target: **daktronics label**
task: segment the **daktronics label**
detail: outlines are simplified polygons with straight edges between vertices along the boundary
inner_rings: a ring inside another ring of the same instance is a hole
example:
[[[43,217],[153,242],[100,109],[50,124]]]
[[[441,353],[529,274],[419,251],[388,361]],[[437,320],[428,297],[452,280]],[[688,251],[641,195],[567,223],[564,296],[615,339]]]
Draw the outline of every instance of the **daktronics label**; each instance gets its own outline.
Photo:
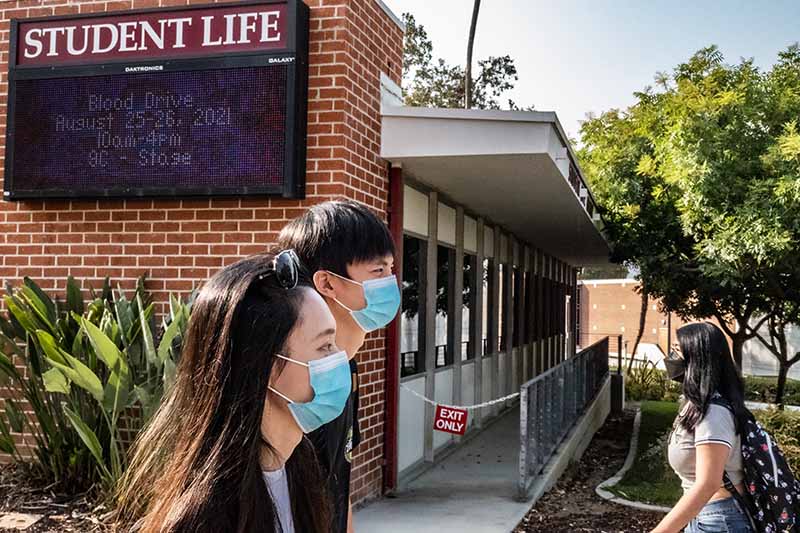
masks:
[[[302,0],[261,0],[222,5],[198,6],[60,18],[12,20],[4,190],[5,199],[210,196],[277,195],[290,198],[303,197],[305,189],[309,9]]]
[[[97,17],[56,21],[21,22],[18,29],[17,66],[39,66],[94,63],[121,60],[173,57],[194,57],[244,51],[279,51],[287,48],[287,5],[281,4],[256,6],[230,6],[165,13]]]

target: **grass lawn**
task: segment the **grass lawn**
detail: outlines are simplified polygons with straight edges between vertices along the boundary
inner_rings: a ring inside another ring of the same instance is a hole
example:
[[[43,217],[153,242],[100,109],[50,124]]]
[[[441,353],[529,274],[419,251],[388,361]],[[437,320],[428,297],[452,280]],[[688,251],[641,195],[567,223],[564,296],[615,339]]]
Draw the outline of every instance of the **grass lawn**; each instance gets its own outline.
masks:
[[[637,452],[633,465],[618,484],[609,488],[610,491],[626,499],[660,505],[671,506],[679,499],[682,493],[679,479],[668,464],[666,452],[667,440],[679,406],[676,402],[645,401],[641,407],[641,422]]]

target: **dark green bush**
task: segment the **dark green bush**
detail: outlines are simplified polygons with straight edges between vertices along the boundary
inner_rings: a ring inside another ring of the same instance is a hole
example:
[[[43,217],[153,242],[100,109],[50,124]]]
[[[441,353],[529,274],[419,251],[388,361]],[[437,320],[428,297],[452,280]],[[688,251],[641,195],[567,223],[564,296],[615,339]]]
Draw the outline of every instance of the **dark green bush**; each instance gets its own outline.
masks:
[[[667,377],[666,372],[655,367],[651,361],[635,363],[625,378],[625,389],[626,399],[632,401],[676,401],[681,392],[680,385]]]
[[[749,376],[745,378],[745,394],[747,400],[770,403],[774,402],[775,396],[777,389],[777,377],[759,377]],[[787,379],[783,402],[786,405],[800,405],[800,381],[791,379]]]
[[[763,410],[754,411],[754,414],[763,427],[771,434],[778,443],[795,475],[800,475],[800,412],[784,410],[779,410],[775,407],[771,407]]]
[[[626,399],[632,401],[661,401],[676,401],[681,393],[680,385],[670,380],[664,370],[658,369],[650,362],[637,362],[626,376],[625,385]],[[777,377],[763,377],[745,376],[745,400],[752,401],[770,403],[774,402],[777,385]],[[794,380],[788,379],[786,385],[783,404],[788,405],[800,405],[800,380]]]
[[[110,491],[126,466],[122,429],[137,431],[155,410],[173,379],[179,350],[179,343],[188,322],[191,305],[171,296],[169,316],[163,319],[161,328],[156,327],[153,304],[144,288],[144,279],[140,278],[130,300],[121,290],[112,291],[107,279],[100,294],[92,292],[88,302],[84,302],[77,282],[70,277],[67,281],[66,301],[52,298],[28,277],[20,287],[10,287],[3,301],[8,312],[0,314],[0,377],[8,394],[0,414],[0,449],[49,485],[73,491],[85,490],[99,481],[105,491]],[[23,433],[33,437],[33,458],[18,449],[13,433]],[[24,415],[21,400],[25,400],[30,407],[30,416]]]

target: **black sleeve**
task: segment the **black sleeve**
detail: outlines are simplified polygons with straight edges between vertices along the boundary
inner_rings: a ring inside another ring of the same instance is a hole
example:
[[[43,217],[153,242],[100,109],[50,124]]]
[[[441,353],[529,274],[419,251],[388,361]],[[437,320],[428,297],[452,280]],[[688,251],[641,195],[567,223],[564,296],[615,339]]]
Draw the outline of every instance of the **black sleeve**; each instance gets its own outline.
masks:
[[[352,427],[352,454],[361,442],[361,438],[358,413],[360,405],[359,386],[359,380],[357,364],[354,357],[350,362],[351,366],[351,374],[353,377],[353,404]]]
[[[315,448],[327,483],[334,514],[334,527],[331,533],[346,533],[349,504],[350,482],[352,453],[356,443],[358,398],[357,389],[357,367],[352,358],[350,362],[353,387],[343,412],[335,419],[308,435]]]

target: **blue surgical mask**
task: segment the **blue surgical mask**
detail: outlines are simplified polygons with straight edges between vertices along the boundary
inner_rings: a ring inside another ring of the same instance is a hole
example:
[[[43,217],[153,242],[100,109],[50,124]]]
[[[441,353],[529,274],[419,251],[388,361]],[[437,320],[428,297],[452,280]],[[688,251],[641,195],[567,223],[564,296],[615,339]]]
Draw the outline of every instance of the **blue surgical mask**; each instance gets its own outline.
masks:
[[[367,307],[359,310],[352,310],[337,299],[334,299],[337,303],[349,312],[361,329],[368,333],[383,328],[395,318],[401,303],[401,294],[395,275],[366,281],[360,283],[331,272],[335,276],[352,283],[362,286]]]
[[[302,431],[307,434],[335,419],[341,414],[345,407],[352,388],[352,381],[349,361],[346,352],[342,351],[317,360],[313,360],[306,363],[278,354],[276,356],[292,363],[307,367],[309,371],[310,384],[314,392],[314,398],[309,402],[295,402],[270,386],[269,390],[287,401],[289,410]]]

